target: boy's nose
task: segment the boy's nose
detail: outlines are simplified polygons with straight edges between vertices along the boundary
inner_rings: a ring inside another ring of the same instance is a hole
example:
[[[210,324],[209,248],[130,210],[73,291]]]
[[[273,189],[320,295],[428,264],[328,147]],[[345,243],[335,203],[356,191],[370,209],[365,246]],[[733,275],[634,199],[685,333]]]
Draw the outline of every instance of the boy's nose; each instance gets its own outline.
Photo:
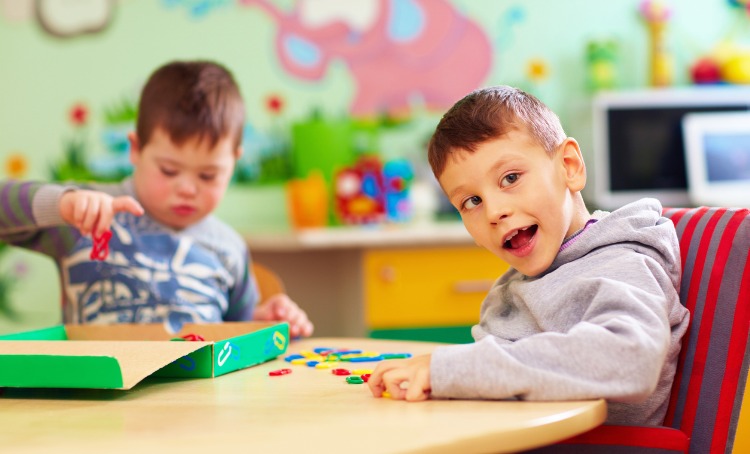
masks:
[[[194,196],[197,192],[197,186],[193,180],[187,177],[184,177],[179,179],[177,183],[177,188],[178,194],[185,196]]]
[[[499,200],[485,200],[485,211],[487,218],[490,223],[495,224],[501,221],[506,218],[511,214],[512,210],[509,204],[503,202]]]

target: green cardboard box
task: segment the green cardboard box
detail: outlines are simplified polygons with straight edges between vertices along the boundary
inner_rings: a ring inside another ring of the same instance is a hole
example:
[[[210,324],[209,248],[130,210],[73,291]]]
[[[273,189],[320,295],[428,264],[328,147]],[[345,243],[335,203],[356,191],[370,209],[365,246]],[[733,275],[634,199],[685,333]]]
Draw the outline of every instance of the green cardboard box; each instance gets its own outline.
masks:
[[[287,323],[243,322],[225,322],[218,324],[186,324],[178,334],[168,333],[161,324],[76,325],[61,325],[38,330],[0,336],[0,387],[130,389],[149,375],[166,377],[205,378],[215,377],[273,359],[286,351],[289,339],[289,327]],[[171,341],[188,334],[201,335],[206,341]]]

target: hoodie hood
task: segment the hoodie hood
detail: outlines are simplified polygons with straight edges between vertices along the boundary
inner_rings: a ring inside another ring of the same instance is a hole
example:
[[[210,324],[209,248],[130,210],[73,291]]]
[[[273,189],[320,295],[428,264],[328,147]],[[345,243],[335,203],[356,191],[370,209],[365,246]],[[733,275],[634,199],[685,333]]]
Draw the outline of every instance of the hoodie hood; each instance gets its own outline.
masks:
[[[626,205],[614,212],[597,211],[591,217],[598,220],[580,233],[573,243],[560,252],[549,268],[543,275],[549,274],[565,264],[579,259],[589,254],[594,254],[603,249],[618,245],[632,249],[640,253],[651,257],[665,267],[674,286],[679,288],[680,268],[674,264],[680,264],[679,247],[672,222],[668,219],[662,216],[662,205],[657,199],[646,198]]]

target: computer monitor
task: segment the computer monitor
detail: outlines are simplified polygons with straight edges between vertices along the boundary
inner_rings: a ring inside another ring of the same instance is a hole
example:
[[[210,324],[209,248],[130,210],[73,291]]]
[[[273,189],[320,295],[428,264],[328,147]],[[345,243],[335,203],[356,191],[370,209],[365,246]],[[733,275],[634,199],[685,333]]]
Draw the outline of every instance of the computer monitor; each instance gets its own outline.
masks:
[[[687,114],[683,120],[688,176],[688,192],[692,203],[697,205],[743,207],[750,207],[750,113],[740,112]]]
[[[685,115],[692,113],[750,111],[750,87],[736,86],[697,86],[685,88],[603,92],[595,96],[593,103],[593,172],[588,172],[593,184],[593,192],[588,192],[595,208],[611,210],[644,197],[658,198],[664,206],[691,206],[688,191],[682,120]]]

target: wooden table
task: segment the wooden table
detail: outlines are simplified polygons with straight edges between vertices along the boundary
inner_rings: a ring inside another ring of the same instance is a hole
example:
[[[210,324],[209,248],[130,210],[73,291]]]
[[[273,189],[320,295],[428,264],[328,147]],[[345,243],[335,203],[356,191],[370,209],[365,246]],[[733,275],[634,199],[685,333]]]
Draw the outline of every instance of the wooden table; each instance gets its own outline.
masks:
[[[0,451],[11,453],[49,452],[62,453],[219,453],[242,452],[269,453],[439,453],[510,452],[548,444],[588,430],[602,423],[607,415],[605,401],[543,402],[432,400],[414,403],[372,397],[365,385],[351,385],[329,371],[288,364],[282,358],[267,363],[212,379],[172,380],[148,379],[129,391],[101,390],[79,390],[5,389],[0,395]],[[383,353],[390,352],[428,353],[436,344],[349,338],[314,338],[291,343],[287,355],[316,347],[357,348]],[[293,368],[291,374],[273,377],[268,372],[283,367]],[[359,363],[356,367],[373,368],[375,363]]]

